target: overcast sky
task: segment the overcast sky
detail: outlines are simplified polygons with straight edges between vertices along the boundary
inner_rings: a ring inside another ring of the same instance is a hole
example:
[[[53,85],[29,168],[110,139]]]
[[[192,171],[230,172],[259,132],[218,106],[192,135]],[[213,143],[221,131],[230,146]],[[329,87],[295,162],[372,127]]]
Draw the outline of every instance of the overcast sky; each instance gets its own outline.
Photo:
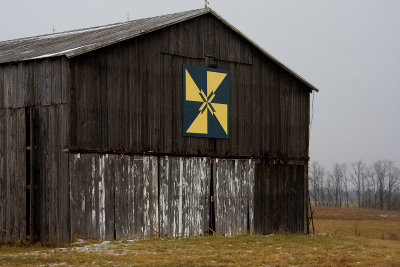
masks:
[[[394,0],[266,0],[262,1],[242,0],[210,0],[210,6],[232,24],[291,69],[321,90],[315,95],[313,123],[311,128],[310,151],[311,160],[316,160],[329,169],[334,162],[349,162],[362,159],[368,163],[381,159],[391,159],[400,167],[400,0]],[[42,34],[51,33],[54,25],[56,32],[126,21],[127,13],[133,19],[160,15],[204,7],[204,0],[131,1],[125,0],[11,0],[2,0],[0,12],[0,40],[5,40]]]

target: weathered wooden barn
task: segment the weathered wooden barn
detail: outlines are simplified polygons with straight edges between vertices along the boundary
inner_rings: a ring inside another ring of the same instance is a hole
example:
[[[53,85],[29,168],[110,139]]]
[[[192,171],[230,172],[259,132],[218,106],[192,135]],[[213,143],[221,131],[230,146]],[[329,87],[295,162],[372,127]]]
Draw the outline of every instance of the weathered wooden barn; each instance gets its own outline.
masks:
[[[316,88],[264,51],[211,9],[202,9],[80,30],[0,42],[0,241],[25,239],[68,242],[75,237],[109,240],[161,236],[186,236],[213,233],[229,235],[246,233],[265,234],[280,230],[301,233],[305,231],[307,218],[309,142],[310,93]],[[186,136],[182,125],[183,71],[185,65],[219,69],[229,73],[229,106],[227,138],[210,138]]]

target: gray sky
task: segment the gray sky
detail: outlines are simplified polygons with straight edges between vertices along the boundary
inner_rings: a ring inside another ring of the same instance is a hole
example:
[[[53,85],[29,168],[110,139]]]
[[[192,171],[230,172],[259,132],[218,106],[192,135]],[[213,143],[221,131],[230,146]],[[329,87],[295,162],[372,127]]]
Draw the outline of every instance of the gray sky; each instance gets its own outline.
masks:
[[[311,131],[310,150],[311,160],[316,160],[329,169],[334,162],[349,162],[362,159],[369,163],[379,159],[390,159],[400,164],[400,1],[396,0],[274,0],[259,1],[219,0],[209,0],[210,6],[232,24],[287,66],[320,89],[314,100],[314,117]],[[203,0],[134,1],[122,0],[34,0],[2,0],[0,14],[0,40],[5,40],[42,34],[51,33],[54,25],[57,32],[118,22],[126,21],[127,13],[133,19],[160,15],[204,7]]]

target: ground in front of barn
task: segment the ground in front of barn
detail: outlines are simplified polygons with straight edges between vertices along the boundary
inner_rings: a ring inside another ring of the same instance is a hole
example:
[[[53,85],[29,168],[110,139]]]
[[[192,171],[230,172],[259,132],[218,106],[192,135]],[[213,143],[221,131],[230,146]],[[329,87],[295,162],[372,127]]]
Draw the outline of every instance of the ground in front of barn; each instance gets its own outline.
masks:
[[[12,244],[0,246],[0,265],[7,266],[13,265],[24,266],[92,265],[167,266],[165,265],[201,266],[310,266],[400,266],[400,231],[400,212],[388,212],[375,210],[322,208],[316,207],[314,223],[316,234],[310,235],[276,234],[263,236],[251,236],[247,235],[231,237],[215,236],[206,236],[200,237],[118,241],[106,242],[78,240],[74,243],[66,246],[52,244],[42,245]]]

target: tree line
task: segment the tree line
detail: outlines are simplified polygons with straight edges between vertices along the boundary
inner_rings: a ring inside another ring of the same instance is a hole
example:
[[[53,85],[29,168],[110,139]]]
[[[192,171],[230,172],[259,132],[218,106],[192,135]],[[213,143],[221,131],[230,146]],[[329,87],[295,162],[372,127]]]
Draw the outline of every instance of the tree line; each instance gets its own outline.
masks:
[[[349,207],[374,208],[392,210],[400,210],[400,170],[391,160],[380,160],[368,165],[361,160],[349,164],[343,163],[335,163],[332,167],[332,169],[328,171],[316,161],[311,162],[309,169],[309,187],[310,197],[314,204],[322,206]]]

